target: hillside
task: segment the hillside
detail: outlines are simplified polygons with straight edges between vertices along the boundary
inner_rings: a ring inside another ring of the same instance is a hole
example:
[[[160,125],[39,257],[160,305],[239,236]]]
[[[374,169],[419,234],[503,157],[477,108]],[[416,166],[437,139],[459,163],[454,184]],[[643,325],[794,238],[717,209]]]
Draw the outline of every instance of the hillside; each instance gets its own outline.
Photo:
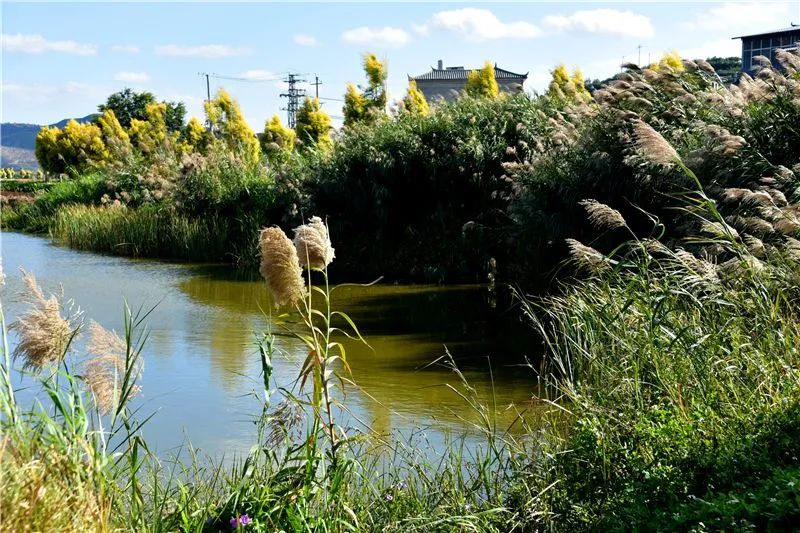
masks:
[[[34,153],[36,136],[42,127],[41,125],[24,123],[1,123],[0,128],[0,167],[8,167],[18,169],[39,169]],[[98,114],[91,114],[74,120],[82,123],[94,120]],[[65,126],[70,119],[64,119],[52,125],[61,128]]]

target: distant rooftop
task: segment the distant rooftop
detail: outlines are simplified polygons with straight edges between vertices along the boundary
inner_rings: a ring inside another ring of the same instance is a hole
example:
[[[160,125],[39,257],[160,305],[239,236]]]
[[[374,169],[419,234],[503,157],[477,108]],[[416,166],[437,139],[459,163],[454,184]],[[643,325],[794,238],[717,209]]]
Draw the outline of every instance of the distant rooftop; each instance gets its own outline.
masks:
[[[431,67],[431,71],[417,76],[409,76],[409,79],[417,81],[422,80],[466,80],[470,72],[478,69],[466,69],[462,66],[454,67],[448,67],[442,68],[440,64],[439,68]],[[494,70],[496,80],[527,78],[528,73],[522,74],[513,72],[500,68],[495,65]]]
[[[734,37],[731,39],[738,39],[754,37],[766,35],[796,31],[800,31],[800,24],[796,24],[792,23],[789,27],[763,32]]]

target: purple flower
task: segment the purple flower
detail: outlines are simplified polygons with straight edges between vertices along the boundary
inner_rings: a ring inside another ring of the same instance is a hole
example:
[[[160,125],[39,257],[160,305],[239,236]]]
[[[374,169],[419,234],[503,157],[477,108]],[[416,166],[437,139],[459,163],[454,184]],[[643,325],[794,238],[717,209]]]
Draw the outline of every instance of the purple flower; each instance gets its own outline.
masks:
[[[386,500],[390,502],[394,499],[392,494],[386,494],[385,497]]]
[[[242,528],[250,524],[253,520],[246,514],[236,517],[232,517],[229,522],[232,529],[237,529]]]

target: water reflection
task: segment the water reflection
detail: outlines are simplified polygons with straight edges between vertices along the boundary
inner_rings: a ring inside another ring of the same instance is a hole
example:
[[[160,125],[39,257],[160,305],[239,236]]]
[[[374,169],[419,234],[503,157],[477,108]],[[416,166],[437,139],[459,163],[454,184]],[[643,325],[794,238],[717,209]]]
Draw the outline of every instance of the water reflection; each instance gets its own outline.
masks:
[[[145,413],[160,411],[144,429],[152,445],[162,451],[181,444],[188,435],[195,445],[215,453],[232,449],[246,450],[253,439],[252,417],[259,412],[257,400],[250,395],[260,387],[260,367],[255,346],[256,334],[268,328],[270,303],[265,284],[249,273],[237,272],[225,267],[207,267],[143,261],[78,252],[51,245],[45,238],[2,232],[0,242],[8,282],[2,295],[9,323],[22,309],[12,297],[22,288],[17,268],[22,265],[34,272],[46,290],[55,291],[63,283],[65,294],[105,327],[121,330],[123,299],[133,307],[157,305],[149,319],[150,333],[146,347],[142,397],[137,400]],[[334,292],[333,307],[349,314],[369,341],[369,346],[343,339],[354,383],[345,400],[354,427],[361,422],[381,435],[416,427],[459,428],[478,418],[446,384],[464,390],[457,375],[443,365],[428,365],[449,351],[480,399],[498,404],[498,425],[508,425],[517,417],[517,408],[504,408],[509,405],[525,406],[536,393],[533,373],[518,365],[537,353],[527,328],[517,322],[515,314],[501,296],[494,310],[486,299],[486,289],[474,286],[447,287],[378,285],[370,287],[341,287]],[[274,379],[278,385],[292,389],[305,352],[300,342],[280,337],[281,356],[275,360]]]

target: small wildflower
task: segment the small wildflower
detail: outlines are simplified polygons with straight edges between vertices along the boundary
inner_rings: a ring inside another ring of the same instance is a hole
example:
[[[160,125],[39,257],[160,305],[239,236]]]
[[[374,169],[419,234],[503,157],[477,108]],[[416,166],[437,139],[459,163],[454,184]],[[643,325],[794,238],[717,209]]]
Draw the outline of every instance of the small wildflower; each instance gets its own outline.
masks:
[[[229,522],[232,529],[238,529],[243,528],[248,525],[252,523],[251,518],[246,514],[240,516],[232,517]]]

